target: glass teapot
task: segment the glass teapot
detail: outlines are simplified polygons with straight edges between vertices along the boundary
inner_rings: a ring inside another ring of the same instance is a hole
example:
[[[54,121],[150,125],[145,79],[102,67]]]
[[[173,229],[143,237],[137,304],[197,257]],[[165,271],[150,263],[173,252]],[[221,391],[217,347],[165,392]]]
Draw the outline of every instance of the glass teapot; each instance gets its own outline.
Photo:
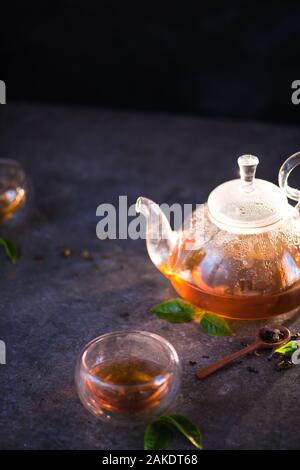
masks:
[[[136,211],[142,213],[146,218],[146,237],[149,256],[158,269],[169,278],[174,288],[181,297],[206,310],[229,318],[242,319],[260,319],[286,313],[300,306],[300,191],[289,186],[288,179],[291,172],[300,162],[300,151],[285,161],[279,172],[279,186],[267,181],[254,178],[259,159],[251,155],[239,156],[240,178],[223,183],[211,192],[207,202],[201,205],[185,220],[181,229],[177,231],[172,231],[166,216],[159,206],[149,199],[141,197],[137,200]],[[287,198],[295,200],[299,203],[294,207],[288,203]]]

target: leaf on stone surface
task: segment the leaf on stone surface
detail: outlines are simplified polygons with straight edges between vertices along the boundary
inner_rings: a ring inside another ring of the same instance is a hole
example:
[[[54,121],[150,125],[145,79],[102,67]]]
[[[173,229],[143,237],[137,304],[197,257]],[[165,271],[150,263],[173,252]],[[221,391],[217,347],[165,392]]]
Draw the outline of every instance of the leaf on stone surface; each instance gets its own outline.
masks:
[[[144,450],[161,450],[166,448],[173,435],[171,429],[174,429],[182,435],[192,444],[198,449],[202,449],[202,436],[198,428],[190,419],[183,415],[179,414],[175,414],[171,415],[164,415],[160,417],[155,421],[149,424],[146,429],[144,436]]]
[[[211,313],[205,313],[201,316],[200,320],[200,324],[205,333],[206,333],[211,336],[230,336],[234,335],[229,325],[225,319]]]
[[[174,298],[163,302],[151,308],[150,311],[156,314],[159,318],[163,319],[172,323],[184,323],[192,321],[193,317],[197,310],[197,308],[191,304],[179,298]]]
[[[4,249],[6,254],[9,259],[13,264],[17,261],[18,255],[17,249],[15,244],[11,241],[5,238],[1,237],[0,238],[0,244]]]
[[[161,421],[169,424],[175,428],[178,431],[196,447],[196,448],[201,449],[203,448],[202,443],[202,436],[200,431],[198,428],[190,419],[183,415],[179,414],[172,415],[167,415],[160,418]]]
[[[298,349],[299,345],[300,344],[296,341],[291,341],[283,345],[275,350],[275,353],[277,353],[285,355],[291,355],[294,351]]]
[[[144,436],[144,450],[162,450],[166,448],[170,441],[172,437],[172,433],[168,426],[161,421],[157,420],[149,424],[146,429]]]

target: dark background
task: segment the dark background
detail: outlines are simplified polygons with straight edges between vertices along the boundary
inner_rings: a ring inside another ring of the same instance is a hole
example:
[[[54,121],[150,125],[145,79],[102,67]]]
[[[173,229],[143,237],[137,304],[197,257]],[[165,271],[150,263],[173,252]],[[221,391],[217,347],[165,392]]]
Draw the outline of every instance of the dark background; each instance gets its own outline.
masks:
[[[65,0],[60,2],[44,1],[10,2],[5,8],[2,3],[0,79],[7,81],[7,102],[18,100],[91,105],[111,108],[159,111],[283,122],[300,122],[300,107],[291,103],[291,82],[300,78],[300,4],[292,1],[255,3],[251,1],[227,2],[176,1],[79,0]]]

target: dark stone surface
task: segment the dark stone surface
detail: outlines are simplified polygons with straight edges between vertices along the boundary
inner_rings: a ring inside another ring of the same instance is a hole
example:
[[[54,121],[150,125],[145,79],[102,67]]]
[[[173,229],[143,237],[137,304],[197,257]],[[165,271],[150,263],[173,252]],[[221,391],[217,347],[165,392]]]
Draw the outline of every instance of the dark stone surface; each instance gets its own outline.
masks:
[[[159,202],[203,202],[215,185],[236,175],[236,156],[249,151],[262,157],[258,175],[275,181],[280,163],[299,147],[299,129],[269,125],[184,118],[165,115],[149,115],[90,110],[82,108],[72,109],[23,105],[1,107],[0,124],[0,156],[20,160],[33,180],[35,191],[35,207],[31,220],[10,234],[22,247],[22,256],[15,266],[10,265],[1,253],[0,338],[7,343],[7,365],[0,366],[0,448],[7,449],[134,449],[142,448],[142,429],[114,429],[98,421],[84,409],[76,395],[73,378],[75,361],[82,346],[92,338],[106,332],[128,328],[145,329],[159,333],[171,341],[179,353],[184,369],[182,389],[175,409],[192,417],[202,430],[205,449],[294,449],[300,447],[299,384],[299,367],[279,373],[267,359],[267,354],[249,357],[201,383],[192,375],[195,369],[241,347],[241,341],[251,341],[258,322],[232,323],[237,335],[231,338],[211,338],[203,334],[197,324],[175,325],[167,324],[153,316],[148,310],[150,306],[174,294],[167,281],[151,264],[142,241],[99,241],[96,237],[96,207],[103,202],[116,202],[119,194],[127,194],[130,205],[141,193]],[[289,319],[282,319],[296,331],[300,329],[296,315]],[[92,252],[94,261],[82,260],[80,253],[85,247]],[[64,246],[72,248],[75,254],[66,260],[60,253]],[[174,448],[189,448],[183,441],[174,441]],[[249,373],[249,366],[259,370],[257,374]],[[40,261],[33,260],[37,254],[46,258]],[[197,361],[197,365],[191,365],[188,361]]]

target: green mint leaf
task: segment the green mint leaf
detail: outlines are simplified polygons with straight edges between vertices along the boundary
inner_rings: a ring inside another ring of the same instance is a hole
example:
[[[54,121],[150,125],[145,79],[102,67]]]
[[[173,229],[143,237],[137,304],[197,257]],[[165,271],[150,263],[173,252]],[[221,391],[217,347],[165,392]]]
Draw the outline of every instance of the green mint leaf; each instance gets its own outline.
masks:
[[[17,261],[18,255],[17,249],[15,244],[6,238],[0,237],[0,245],[3,246],[4,249],[7,256],[12,263],[14,263]]]
[[[277,353],[285,355],[291,355],[297,348],[298,350],[299,345],[297,341],[291,341],[287,343],[280,347],[275,350],[275,353]]]
[[[168,426],[161,421],[157,420],[149,424],[146,428],[144,436],[144,450],[162,450],[166,448],[170,441],[172,436],[172,433]]]
[[[194,315],[196,311],[196,307],[189,303],[179,298],[175,298],[163,302],[151,308],[150,311],[156,314],[159,318],[163,319],[172,323],[184,323],[192,321]]]
[[[173,427],[178,431],[187,439],[198,449],[203,449],[202,442],[202,436],[200,431],[198,428],[190,419],[183,415],[177,414],[172,415],[168,415],[164,416],[158,419],[164,423],[167,423]]]
[[[202,328],[208,335],[213,336],[229,336],[233,335],[233,333],[225,319],[216,315],[209,313],[205,313],[201,318],[200,320],[200,324]]]

